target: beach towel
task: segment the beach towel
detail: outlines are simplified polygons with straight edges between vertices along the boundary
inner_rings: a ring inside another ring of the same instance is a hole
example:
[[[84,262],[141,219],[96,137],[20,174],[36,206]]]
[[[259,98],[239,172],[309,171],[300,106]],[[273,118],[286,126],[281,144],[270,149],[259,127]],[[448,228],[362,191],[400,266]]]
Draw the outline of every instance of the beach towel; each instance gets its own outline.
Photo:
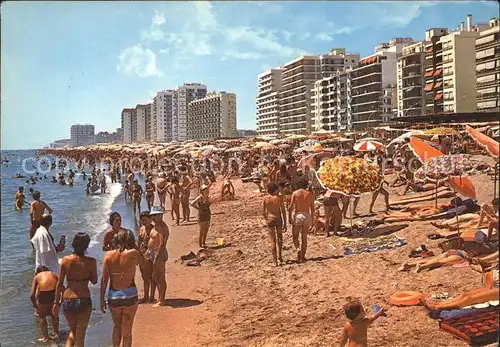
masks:
[[[46,228],[41,225],[36,231],[31,241],[34,247],[35,251],[35,269],[42,265],[48,267],[50,271],[59,274],[59,266],[56,249],[52,238]]]
[[[439,324],[441,329],[450,333],[472,345],[482,345],[494,343],[499,341],[499,312],[498,308],[485,308],[487,309],[475,310],[469,310],[460,315],[452,315],[443,319]]]
[[[363,253],[368,252],[373,252],[401,247],[407,244],[405,240],[395,235],[389,235],[371,239],[351,239],[341,238],[349,244],[344,247],[344,255],[350,255]]]

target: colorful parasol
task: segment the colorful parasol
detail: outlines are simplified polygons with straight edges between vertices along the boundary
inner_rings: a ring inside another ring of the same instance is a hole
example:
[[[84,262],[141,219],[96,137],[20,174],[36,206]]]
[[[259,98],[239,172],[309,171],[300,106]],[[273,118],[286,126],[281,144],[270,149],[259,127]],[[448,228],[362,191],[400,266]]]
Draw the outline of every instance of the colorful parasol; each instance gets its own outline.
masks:
[[[413,130],[415,131],[410,131],[403,134],[397,137],[390,142],[388,146],[390,146],[399,143],[403,143],[406,139],[410,139],[413,136],[418,136],[423,134],[424,133],[420,130]]]
[[[380,148],[384,147],[384,146],[381,142],[369,140],[365,140],[357,143],[353,147],[355,151],[365,152],[366,151],[374,151]]]
[[[488,153],[491,156],[497,158],[499,157],[499,148],[500,144],[497,141],[475,129],[474,129],[467,125],[466,128],[466,132],[474,139],[476,143],[483,147]]]
[[[436,128],[424,130],[424,134],[429,135],[454,135],[458,134],[458,131],[454,129],[450,128],[442,127],[438,127]]]
[[[363,159],[355,157],[334,157],[336,158],[326,160],[318,171],[318,176],[322,185],[326,188],[344,195],[354,196],[358,196],[363,193],[375,191],[380,185],[382,177],[378,166]]]
[[[463,154],[457,154],[455,155],[447,155],[437,156],[427,160],[421,168],[416,171],[415,176],[420,179],[427,177],[438,180],[449,178],[451,176],[467,176],[475,173],[478,167],[484,164],[483,163],[469,155]]]

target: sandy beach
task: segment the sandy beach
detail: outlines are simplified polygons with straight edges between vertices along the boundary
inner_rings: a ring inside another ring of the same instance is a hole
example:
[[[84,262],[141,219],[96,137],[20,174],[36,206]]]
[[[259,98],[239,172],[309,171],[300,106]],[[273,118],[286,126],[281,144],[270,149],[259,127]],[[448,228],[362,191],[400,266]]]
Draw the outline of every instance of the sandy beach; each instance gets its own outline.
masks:
[[[134,346],[240,346],[332,346],[338,343],[346,319],[342,306],[351,298],[359,298],[366,307],[376,304],[386,307],[388,317],[379,319],[368,332],[370,346],[466,346],[467,344],[439,329],[437,321],[430,318],[425,308],[420,306],[403,308],[390,306],[388,302],[390,295],[399,290],[416,290],[429,296],[435,293],[448,292],[452,297],[463,291],[481,287],[481,275],[466,267],[449,267],[416,274],[412,272],[400,272],[396,269],[407,259],[412,248],[424,243],[435,251],[440,240],[431,240],[426,237],[436,229],[428,222],[409,222],[408,227],[395,233],[407,241],[408,245],[390,250],[343,256],[344,241],[338,237],[326,238],[324,234],[310,235],[306,264],[296,264],[290,230],[284,234],[284,266],[274,268],[268,245],[267,233],[261,215],[261,197],[254,184],[234,180],[237,200],[221,202],[219,196],[220,181],[211,187],[214,214],[209,235],[209,246],[216,248],[215,238],[223,236],[226,247],[211,250],[209,258],[198,267],[186,267],[179,259],[181,255],[196,251],[197,224],[172,228],[168,248],[171,256],[167,264],[167,274],[169,307],[154,308],[150,305],[142,305],[139,309],[134,326]],[[492,183],[486,175],[472,177],[479,201],[491,201],[493,193]],[[367,213],[371,194],[362,196],[357,212],[362,215]],[[382,197],[374,207],[379,217],[383,211]],[[391,190],[391,196],[401,191],[402,187]],[[170,215],[166,214],[166,221],[171,225]],[[143,284],[138,272],[137,283]]]

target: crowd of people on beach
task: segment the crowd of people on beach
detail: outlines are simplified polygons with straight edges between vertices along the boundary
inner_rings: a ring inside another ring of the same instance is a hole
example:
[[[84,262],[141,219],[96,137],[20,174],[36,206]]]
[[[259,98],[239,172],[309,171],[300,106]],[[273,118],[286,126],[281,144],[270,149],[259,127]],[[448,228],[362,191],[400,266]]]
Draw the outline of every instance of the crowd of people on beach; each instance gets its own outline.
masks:
[[[410,160],[413,155],[408,139],[388,150],[384,149],[368,152],[356,152],[351,148],[311,153],[295,151],[293,146],[280,150],[215,154],[200,159],[187,155],[170,157],[160,162],[156,157],[137,165],[115,164],[111,161],[104,160],[109,169],[98,168],[99,156],[73,156],[67,152],[65,160],[76,164],[78,172],[82,173],[86,194],[93,194],[98,186],[102,195],[106,193],[108,176],[112,183],[123,183],[124,199],[131,202],[134,220],[139,217],[140,226],[136,233],[122,226],[122,216],[114,211],[109,217],[110,228],[105,233],[102,248],[105,253],[102,266],[100,293],[100,307],[103,313],[109,308],[114,319],[113,346],[130,346],[132,342],[132,326],[139,303],[153,303],[157,306],[166,306],[166,288],[165,266],[169,257],[167,247],[170,232],[163,215],[169,208],[171,221],[177,227],[191,222],[191,207],[198,211],[198,247],[205,250],[212,217],[211,205],[217,200],[234,199],[236,194],[232,179],[237,177],[244,182],[253,183],[262,195],[262,214],[269,237],[270,251],[274,265],[283,265],[283,234],[290,224],[297,263],[306,263],[308,235],[323,232],[328,236],[345,235],[346,229],[341,225],[344,219],[358,216],[357,208],[360,197],[355,197],[351,204],[351,197],[324,188],[317,175],[322,161],[341,155],[355,155],[380,166],[380,184],[372,194],[369,213],[373,214],[374,204],[380,194],[384,197],[386,213],[382,218],[386,223],[439,216],[439,218],[455,217],[460,209],[460,223],[476,230],[487,229],[481,245],[466,243],[456,239],[448,240],[439,245],[444,253],[406,262],[399,269],[405,271],[415,267],[418,272],[464,260],[480,266],[479,271],[495,271],[498,279],[498,252],[493,252],[498,245],[498,200],[480,206],[474,201],[465,202],[456,198],[449,203],[413,205],[402,211],[394,211],[389,201],[389,187],[405,186],[402,196],[409,193],[438,192],[446,183],[429,179],[421,180],[414,177],[415,161]],[[56,255],[64,250],[65,238],[56,245],[50,232],[52,208],[41,199],[41,192],[29,188],[33,201],[30,205],[30,239],[36,254],[36,275],[33,280],[31,299],[40,323],[44,342],[59,336],[58,312],[61,306],[70,328],[67,345],[83,346],[92,308],[89,283],[98,283],[97,260],[85,255],[90,242],[89,234],[77,233],[72,242],[73,254],[64,257],[59,265]],[[346,304],[345,312],[349,322],[345,325],[341,345],[365,346],[367,342],[367,327],[385,312],[379,307],[368,316],[359,300]],[[481,299],[498,298],[495,281],[490,288],[484,288],[448,303],[424,302],[428,308],[453,307]],[[469,152],[471,145],[467,137],[453,142],[446,136],[441,136],[436,146],[444,153]],[[72,169],[59,172],[59,181],[73,186],[75,174]],[[27,201],[22,185],[15,196],[15,207],[20,210]],[[134,279],[137,265],[142,276],[144,292],[140,299]],[[219,194],[209,194],[217,176],[221,182]],[[51,317],[54,335],[49,336],[45,317]],[[436,221],[440,229],[455,227],[455,223]],[[91,173],[88,179],[84,171],[84,162],[90,163]],[[395,173],[395,180],[390,182],[385,178],[387,173]],[[148,209],[141,212],[141,203],[144,195]],[[192,200],[191,193],[194,188],[198,194]],[[143,177],[144,187],[138,180]]]

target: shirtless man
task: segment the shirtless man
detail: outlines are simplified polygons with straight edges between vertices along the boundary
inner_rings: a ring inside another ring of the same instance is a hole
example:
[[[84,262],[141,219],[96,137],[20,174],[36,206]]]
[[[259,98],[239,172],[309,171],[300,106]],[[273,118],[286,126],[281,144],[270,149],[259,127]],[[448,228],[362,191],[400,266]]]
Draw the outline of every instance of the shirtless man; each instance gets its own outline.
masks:
[[[314,201],[313,194],[308,189],[308,181],[303,177],[297,180],[298,190],[292,193],[289,209],[289,220],[293,221],[292,232],[293,241],[297,254],[298,263],[307,261],[306,260],[305,256],[307,248],[307,234],[313,221],[314,215]],[[299,246],[299,233],[301,236],[301,243]],[[294,216],[292,220],[292,214],[294,211]]]
[[[24,187],[20,186],[19,188],[18,186],[18,190],[15,195],[15,206],[16,210],[21,210],[26,202],[26,198],[24,194]]]
[[[152,181],[152,177],[148,177],[146,181],[145,187],[146,193],[146,198],[148,206],[148,210],[151,210],[152,205],[153,207],[154,200],[155,186]]]
[[[151,286],[151,290],[153,294],[158,284],[159,298],[159,302],[153,307],[165,306],[166,302],[165,298],[167,286],[165,275],[165,264],[168,259],[168,252],[166,246],[169,236],[169,229],[163,220],[163,209],[159,206],[153,206],[150,215],[155,227],[151,231],[148,243],[148,249],[146,253],[146,256],[149,262],[153,263],[153,280]]]
[[[263,198],[263,215],[269,235],[271,243],[271,250],[275,266],[283,264],[282,253],[282,247],[283,241],[282,234],[282,230],[286,231],[287,227],[285,207],[282,195],[278,195],[279,189],[276,183],[273,182],[268,185],[267,189],[269,194]]]
[[[190,209],[189,200],[190,196],[191,188],[193,181],[189,175],[185,166],[180,167],[181,177],[180,183],[182,188],[182,194],[181,199],[183,219],[183,222],[189,222],[190,218]]]
[[[53,211],[45,202],[40,200],[42,194],[38,191],[35,191],[32,196],[33,196],[34,200],[30,205],[30,217],[31,221],[30,234],[30,240],[32,239],[37,229],[40,225],[40,223],[46,210],[51,215]]]
[[[112,183],[116,183],[117,179],[116,175],[116,171],[112,168],[109,173],[110,175],[111,181]]]
[[[133,182],[131,189],[131,195],[133,206],[133,210],[134,216],[138,213],[140,213],[140,210],[141,198],[143,194],[143,189],[136,179]]]
[[[145,211],[140,213],[140,220],[142,225],[139,229],[137,233],[138,237],[137,243],[137,247],[139,251],[145,257],[147,253],[150,236],[151,232],[154,227],[152,223],[149,215],[150,211]],[[143,279],[144,297],[138,301],[141,303],[147,303],[154,302],[154,296],[155,292],[150,290],[152,283],[153,278],[152,277],[153,266],[152,262],[147,261],[146,257],[146,262],[142,265],[140,267],[141,274]]]
[[[167,183],[168,183],[166,179],[165,178],[165,173],[161,172],[160,172],[156,181],[156,187],[160,202],[162,208],[164,209],[165,207],[166,193]]]
[[[172,214],[172,220],[174,220],[174,215],[175,213],[176,224],[174,225],[179,226],[180,224],[180,213],[179,208],[181,200],[180,196],[181,196],[182,189],[177,178],[173,177],[171,180],[171,185],[167,186],[167,190],[170,195],[171,195],[172,199],[172,204],[171,208]]]
[[[124,196],[125,200],[127,200],[127,196],[131,196],[131,188],[128,180],[125,181],[124,190]]]

